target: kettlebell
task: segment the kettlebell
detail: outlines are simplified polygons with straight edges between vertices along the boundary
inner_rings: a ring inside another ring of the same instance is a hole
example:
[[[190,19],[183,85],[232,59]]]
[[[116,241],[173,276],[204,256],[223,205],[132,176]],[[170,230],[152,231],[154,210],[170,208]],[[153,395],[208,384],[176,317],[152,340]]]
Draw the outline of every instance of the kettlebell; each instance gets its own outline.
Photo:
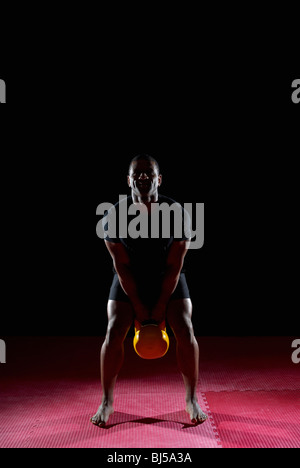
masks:
[[[166,326],[165,321],[160,324],[154,321],[149,320],[142,323],[142,324],[135,320],[135,334],[133,342],[134,348],[136,352],[141,358],[146,359],[157,359],[163,357],[167,352],[169,348],[169,339],[168,335],[166,331]]]

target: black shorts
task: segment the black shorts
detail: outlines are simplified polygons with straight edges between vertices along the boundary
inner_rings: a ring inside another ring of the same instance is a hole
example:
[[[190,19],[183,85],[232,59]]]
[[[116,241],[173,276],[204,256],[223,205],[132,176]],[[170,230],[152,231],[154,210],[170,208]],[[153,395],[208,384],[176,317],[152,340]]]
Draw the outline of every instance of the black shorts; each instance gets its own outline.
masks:
[[[138,285],[138,293],[140,298],[144,304],[150,306],[154,306],[158,299],[160,294],[161,288],[161,282],[154,281],[145,283]],[[110,290],[109,295],[109,299],[112,300],[127,302],[130,302],[129,297],[125,293],[120,284],[119,279],[117,274],[115,274],[113,280]],[[187,283],[185,274],[181,273],[178,283],[175,290],[171,296],[170,300],[186,298],[190,298],[190,295]]]

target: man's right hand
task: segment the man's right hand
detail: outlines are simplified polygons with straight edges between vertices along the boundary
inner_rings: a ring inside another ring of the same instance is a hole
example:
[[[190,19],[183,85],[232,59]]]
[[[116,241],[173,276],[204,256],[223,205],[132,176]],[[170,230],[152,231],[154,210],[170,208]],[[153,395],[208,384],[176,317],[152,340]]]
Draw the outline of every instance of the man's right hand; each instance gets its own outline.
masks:
[[[142,304],[136,304],[135,306],[134,304],[135,319],[140,323],[150,319],[151,311],[147,307]]]

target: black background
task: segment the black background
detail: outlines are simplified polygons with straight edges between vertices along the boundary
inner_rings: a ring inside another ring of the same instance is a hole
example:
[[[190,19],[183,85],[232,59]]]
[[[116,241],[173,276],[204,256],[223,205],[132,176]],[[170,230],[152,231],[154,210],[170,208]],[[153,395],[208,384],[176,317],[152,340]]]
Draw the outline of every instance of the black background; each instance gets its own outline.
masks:
[[[24,62],[2,60],[1,78],[7,82],[7,104],[1,107],[2,172],[3,256],[3,301],[5,305],[0,327],[6,335],[104,335],[106,327],[106,302],[112,274],[109,254],[95,232],[98,219],[93,217],[98,203],[118,201],[118,195],[128,193],[126,178],[128,163],[132,157],[141,152],[149,153],[159,160],[163,176],[162,193],[181,202],[205,202],[205,246],[199,250],[191,250],[186,259],[187,275],[194,306],[194,324],[197,335],[295,335],[296,319],[294,296],[297,287],[293,266],[297,262],[296,229],[296,176],[300,107],[291,102],[291,82],[300,75],[290,59],[278,49],[272,55],[262,48],[258,54],[228,56],[224,49],[217,57],[212,53],[188,55],[185,51],[143,57],[135,53],[131,57],[118,47],[118,53],[108,57],[102,53],[98,60],[91,60],[91,54],[75,64],[57,56],[54,61],[55,68],[50,68],[47,60]]]

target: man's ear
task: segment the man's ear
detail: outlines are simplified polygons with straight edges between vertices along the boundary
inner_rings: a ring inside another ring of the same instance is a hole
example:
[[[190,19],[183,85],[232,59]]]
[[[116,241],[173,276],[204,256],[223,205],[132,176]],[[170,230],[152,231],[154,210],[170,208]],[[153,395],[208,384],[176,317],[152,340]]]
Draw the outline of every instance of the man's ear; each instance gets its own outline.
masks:
[[[162,183],[162,177],[161,173],[158,177],[158,185],[160,186]]]
[[[128,174],[127,178],[127,182],[129,187],[131,186],[130,183],[130,177]]]

